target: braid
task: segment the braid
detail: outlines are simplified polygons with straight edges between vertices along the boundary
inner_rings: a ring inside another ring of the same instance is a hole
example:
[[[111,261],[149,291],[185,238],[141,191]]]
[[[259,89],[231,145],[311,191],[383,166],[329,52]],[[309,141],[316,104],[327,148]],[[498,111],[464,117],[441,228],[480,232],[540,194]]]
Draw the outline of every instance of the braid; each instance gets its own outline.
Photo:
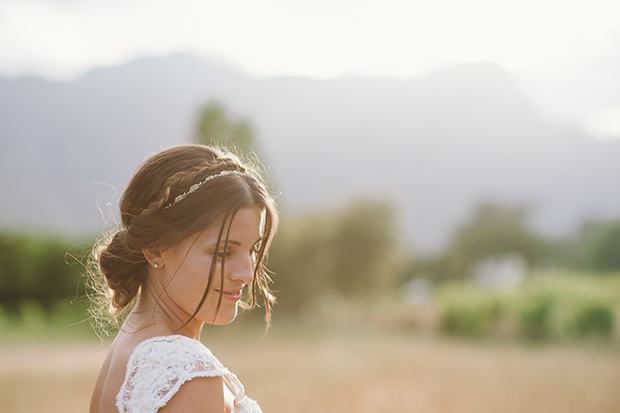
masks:
[[[166,149],[147,159],[136,172],[129,183],[119,203],[123,229],[101,240],[93,251],[89,273],[92,282],[94,302],[93,309],[96,317],[98,306],[102,313],[111,309],[111,322],[119,321],[117,317],[123,310],[131,310],[133,301],[140,296],[142,287],[152,274],[144,253],[144,249],[165,248],[176,245],[192,234],[218,224],[220,218],[225,224],[229,213],[248,207],[258,206],[265,218],[260,221],[263,240],[256,256],[254,276],[247,308],[256,306],[256,295],[261,294],[265,300],[266,320],[269,325],[272,296],[268,284],[269,278],[263,263],[277,226],[277,213],[274,200],[269,194],[259,171],[261,167],[257,158],[242,162],[236,155],[220,149],[196,144],[187,144]],[[182,202],[175,208],[165,209],[188,196],[193,197],[195,202]],[[203,302],[211,292],[205,287]],[[215,269],[210,269],[209,277],[217,276]],[[238,177],[219,178],[231,174]],[[203,187],[210,179],[214,181]]]
[[[142,216],[148,216],[164,208],[169,201],[172,192],[177,191],[181,188],[187,188],[198,181],[198,176],[204,176],[211,175],[224,170],[233,170],[241,172],[246,172],[246,168],[241,165],[230,157],[217,158],[210,162],[203,163],[182,171],[177,172],[168,178],[163,184],[163,188],[156,196],[154,201],[149,204],[150,205],[139,214]]]
[[[158,211],[163,208],[170,198],[173,188],[179,188],[184,186],[188,182],[193,182],[196,178],[199,175],[211,167],[211,163],[203,163],[186,170],[180,171],[174,174],[165,180],[162,190],[155,196],[155,200],[149,204],[150,205],[139,214],[142,216],[148,216]]]

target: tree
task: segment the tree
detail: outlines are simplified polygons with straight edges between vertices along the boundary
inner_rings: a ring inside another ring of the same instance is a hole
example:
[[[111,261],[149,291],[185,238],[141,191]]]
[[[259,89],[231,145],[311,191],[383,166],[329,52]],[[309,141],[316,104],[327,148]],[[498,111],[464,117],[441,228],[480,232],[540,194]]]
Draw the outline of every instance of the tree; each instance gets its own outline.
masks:
[[[233,148],[240,151],[244,155],[257,149],[252,128],[249,121],[245,119],[237,120],[231,119],[223,105],[216,101],[212,101],[203,108],[200,112],[196,126],[196,141],[204,145],[217,144]]]
[[[82,248],[72,248],[69,243],[59,239],[24,235],[0,234],[0,306],[12,313],[16,314],[23,303],[32,301],[36,302],[46,310],[49,311],[62,300],[69,300],[77,297],[83,267],[73,260],[67,258],[66,254],[72,249],[74,254],[79,255],[83,254]]]
[[[445,253],[428,265],[426,269],[437,279],[463,279],[468,277],[475,265],[488,258],[501,254],[517,254],[523,257],[530,266],[546,255],[547,245],[527,224],[528,212],[527,208],[520,206],[515,207],[505,206],[490,202],[482,202],[474,211],[469,221],[459,228]]]
[[[27,256],[26,250],[28,245],[25,237],[21,237],[4,234],[0,234],[0,305],[4,307],[13,313],[17,313],[19,303],[23,300],[26,293],[22,285],[22,280],[27,272],[27,265],[30,261],[30,257]]]
[[[588,269],[599,271],[616,271],[620,270],[620,220],[614,222],[602,223],[597,225],[591,224],[589,231],[583,231],[593,233],[588,236],[584,236],[585,264]]]
[[[393,206],[385,202],[375,201],[359,201],[352,204],[339,215],[337,220],[334,224],[333,235],[327,247],[328,251],[334,254],[331,260],[331,271],[334,288],[345,296],[368,296],[378,292],[383,292],[394,287],[396,274],[395,265],[396,254],[400,253],[399,238],[395,223],[395,214]]]
[[[275,289],[279,294],[279,311],[293,315],[314,308],[320,298],[331,292],[348,299],[372,299],[393,291],[401,274],[401,265],[405,259],[405,252],[400,243],[393,206],[385,201],[361,200],[348,205],[340,211],[308,214],[295,217],[284,216],[269,257],[268,267],[274,272]]]

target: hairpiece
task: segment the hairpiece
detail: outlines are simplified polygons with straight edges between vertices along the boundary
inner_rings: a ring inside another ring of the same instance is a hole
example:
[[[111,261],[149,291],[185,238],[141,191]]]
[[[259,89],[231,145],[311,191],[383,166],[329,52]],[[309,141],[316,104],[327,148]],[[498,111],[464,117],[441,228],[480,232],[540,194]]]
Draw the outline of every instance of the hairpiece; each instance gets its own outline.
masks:
[[[234,170],[225,170],[216,174],[208,176],[204,180],[193,185],[189,189],[189,190],[181,194],[174,198],[173,202],[168,205],[164,207],[164,210],[168,208],[187,197],[189,195],[194,192],[207,182],[215,178],[231,174],[241,174],[241,172]]]

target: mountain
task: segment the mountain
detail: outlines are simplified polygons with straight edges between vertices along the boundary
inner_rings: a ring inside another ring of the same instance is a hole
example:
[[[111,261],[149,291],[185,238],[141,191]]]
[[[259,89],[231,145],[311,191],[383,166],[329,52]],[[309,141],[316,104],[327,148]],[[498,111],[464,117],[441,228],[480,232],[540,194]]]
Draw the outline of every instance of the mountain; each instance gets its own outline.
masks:
[[[561,128],[544,123],[530,99],[512,76],[495,63],[487,62],[457,66],[414,80],[386,80],[349,77],[332,80],[315,80],[294,77],[259,79],[184,54],[169,57],[142,59],[117,67],[96,69],[71,82],[55,83],[32,78],[0,81],[0,227],[57,230],[72,234],[104,229],[101,208],[106,218],[117,206],[119,195],[113,196],[112,186],[120,193],[135,168],[144,158],[162,148],[190,140],[198,107],[216,98],[238,115],[252,119],[259,138],[261,151],[277,178],[283,207],[290,210],[331,207],[357,196],[386,196],[399,204],[404,232],[420,251],[431,251],[443,246],[455,226],[464,219],[480,199],[494,199],[509,203],[530,203],[534,208],[533,223],[543,231],[565,235],[585,218],[620,212],[620,142],[596,142],[577,129]]]

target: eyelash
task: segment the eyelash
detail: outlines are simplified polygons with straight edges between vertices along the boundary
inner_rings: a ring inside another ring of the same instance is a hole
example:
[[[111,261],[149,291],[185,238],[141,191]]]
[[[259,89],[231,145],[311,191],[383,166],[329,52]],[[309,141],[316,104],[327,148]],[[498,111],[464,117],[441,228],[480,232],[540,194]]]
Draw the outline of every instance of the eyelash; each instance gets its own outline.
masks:
[[[229,257],[231,254],[227,251],[220,251],[222,252],[217,252],[216,256],[220,259]]]
[[[220,259],[230,257],[232,254],[230,252],[226,251],[220,251],[222,252],[217,252],[216,256]],[[256,245],[250,250],[250,254],[258,254],[260,247],[257,245]]]

